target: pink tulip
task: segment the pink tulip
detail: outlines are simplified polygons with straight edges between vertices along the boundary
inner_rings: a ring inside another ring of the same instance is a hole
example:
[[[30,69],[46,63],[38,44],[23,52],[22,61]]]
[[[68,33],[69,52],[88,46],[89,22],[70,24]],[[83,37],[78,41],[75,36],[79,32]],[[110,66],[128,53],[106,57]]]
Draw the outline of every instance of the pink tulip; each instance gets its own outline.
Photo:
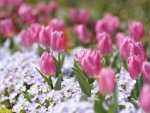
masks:
[[[115,81],[115,71],[109,67],[105,67],[107,68],[102,68],[99,75],[99,80],[98,78],[99,83],[100,93],[103,95],[105,95],[113,92],[114,91],[116,82]]]
[[[98,75],[102,67],[101,65],[102,57],[100,53],[101,52],[99,52],[95,50],[87,49],[82,50],[80,53],[77,53],[77,58],[79,63],[89,77],[95,77],[93,76]]]
[[[76,33],[79,40],[84,43],[89,43],[90,41],[90,36],[89,32],[87,28],[84,24],[79,24],[81,25],[75,25],[74,30],[75,34]]]
[[[36,23],[34,24],[30,24],[32,25],[28,28],[31,32],[33,39],[33,40],[35,43],[39,43],[40,42],[39,39],[39,34],[41,30],[42,26],[42,25]]]
[[[137,21],[132,21],[130,22],[129,22],[128,26],[130,34],[130,36],[134,38],[134,40],[139,41],[143,39],[144,35],[144,27],[142,23]]]
[[[18,12],[18,13],[21,17],[24,22],[32,23],[35,22],[35,18],[33,14],[33,9],[31,8],[32,7],[26,4],[22,4],[19,9]]]
[[[56,68],[53,57],[53,53],[49,53],[49,54],[46,52],[44,52],[41,57],[39,62],[40,68],[43,73],[48,76],[52,75],[56,70]]]
[[[119,31],[116,35],[115,40],[117,47],[120,48],[120,46],[123,42],[126,37],[126,35],[124,33],[120,32]]]
[[[137,55],[132,56],[128,57],[128,70],[130,74],[130,77],[133,79],[137,79],[139,74],[141,73],[142,63],[142,61],[139,55],[135,56]]]
[[[108,30],[106,21],[103,19],[99,20],[97,20],[95,26],[95,31],[96,33],[100,33],[104,32],[108,33]]]
[[[59,31],[63,31],[64,29],[64,21],[59,19],[55,19],[57,18],[53,19],[52,19],[49,24],[50,27],[55,31],[55,30]]]
[[[11,18],[6,18],[8,19],[0,20],[0,31],[2,34],[2,35],[6,36],[10,36],[14,34],[15,31],[14,24]]]
[[[41,43],[46,46],[50,46],[51,37],[52,29],[49,28],[51,27],[44,27],[44,25],[41,29],[40,34],[39,32],[39,37],[40,43]]]
[[[130,55],[131,48],[131,44],[135,42],[134,41],[131,37],[126,37],[126,38],[122,43],[120,46],[119,50],[121,55],[124,59],[128,59],[128,58]]]
[[[32,46],[33,44],[33,38],[31,33],[28,29],[26,30],[22,30],[20,34],[21,38],[21,43],[23,46],[28,48]]]
[[[38,11],[41,13],[47,14],[48,12],[47,8],[47,4],[46,3],[42,1],[43,2],[39,2],[37,6]]]
[[[6,0],[0,0],[0,9],[3,8],[7,7],[6,6]]]
[[[89,21],[90,15],[90,13],[88,9],[81,9],[79,13],[78,19],[79,23],[85,24]]]
[[[69,11],[69,13],[71,21],[77,23],[78,21],[78,12],[76,8],[71,8]]]
[[[120,23],[120,19],[118,17],[114,16],[108,21],[108,30],[109,34],[111,34],[115,32],[119,27]]]
[[[48,9],[47,9],[50,13],[55,12],[58,10],[59,6],[59,4],[55,1],[53,0],[49,2],[48,5]]]
[[[13,7],[18,9],[21,5],[23,2],[23,0],[6,0],[7,5],[6,3],[7,7]]]
[[[59,52],[63,52],[66,48],[66,40],[62,31],[58,32],[60,31],[55,31],[51,33],[51,44],[50,44],[52,49],[55,51]]]
[[[144,62],[142,66],[142,74],[146,82],[146,83],[150,84],[150,63],[148,62]]]
[[[139,101],[140,105],[140,106],[145,112],[146,113],[150,113],[150,93],[149,95],[150,91],[150,85],[146,84],[147,85],[144,85],[141,92]]]
[[[112,43],[110,35],[104,32],[102,33],[98,33],[96,36],[96,38],[98,42],[98,46],[101,53],[102,54],[106,55],[111,53],[112,51]]]
[[[139,55],[144,63],[145,60],[147,60],[147,56],[143,46],[141,42],[135,42],[131,44],[131,47],[130,56],[137,55]]]

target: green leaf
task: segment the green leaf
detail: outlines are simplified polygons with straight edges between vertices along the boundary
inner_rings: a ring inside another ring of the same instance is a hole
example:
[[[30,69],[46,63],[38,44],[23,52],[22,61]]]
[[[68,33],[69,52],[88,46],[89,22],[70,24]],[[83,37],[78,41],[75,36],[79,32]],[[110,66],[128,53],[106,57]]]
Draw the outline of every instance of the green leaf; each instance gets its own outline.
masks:
[[[103,107],[102,102],[98,101],[100,100],[95,100],[94,107],[95,113],[108,113],[106,111]]]
[[[62,68],[64,62],[65,56],[66,55],[62,53],[61,55],[62,57],[61,56],[60,66],[61,64],[60,68]]]
[[[69,77],[73,77],[74,76],[74,72],[72,71],[69,76]]]
[[[54,56],[54,60],[56,68],[56,77],[57,77],[61,74],[61,70],[59,69],[61,69],[59,65],[59,63]]]
[[[91,84],[97,79],[94,78],[89,78],[89,84]]]
[[[62,79],[62,75],[61,73],[58,77],[57,81],[55,85],[55,88],[53,89],[57,90],[61,90],[61,83]]]
[[[118,102],[117,101],[117,89],[115,89],[115,90],[112,101],[110,108],[108,111],[108,113],[117,113]]]
[[[52,81],[49,80],[40,70],[35,67],[36,69],[42,77],[43,78],[45,82],[47,82],[50,87],[51,87]]]
[[[144,50],[146,51],[149,44],[149,41],[146,41],[145,45],[144,43]]]
[[[26,110],[21,110],[20,113],[27,113]]]
[[[27,100],[31,103],[31,101],[32,103],[31,98],[35,97],[28,92],[24,91],[22,91],[22,93]]]
[[[73,67],[72,68],[73,70],[76,75],[76,79],[77,79],[83,93],[88,96],[91,96],[91,92],[90,83],[89,85],[88,80],[85,80],[82,76],[77,68]]]
[[[82,101],[87,101],[87,96],[85,95],[83,95],[81,96],[79,101],[81,102]]]
[[[143,77],[141,73],[140,75],[139,73],[138,82],[139,91],[141,91],[142,88],[145,82]]]

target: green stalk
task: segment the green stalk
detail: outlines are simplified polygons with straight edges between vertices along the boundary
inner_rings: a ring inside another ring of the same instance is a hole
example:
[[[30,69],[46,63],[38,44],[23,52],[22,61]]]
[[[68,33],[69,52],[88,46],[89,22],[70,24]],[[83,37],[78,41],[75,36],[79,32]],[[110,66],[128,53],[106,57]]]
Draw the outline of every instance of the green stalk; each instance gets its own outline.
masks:
[[[51,75],[49,77],[51,88],[54,89],[52,82]]]

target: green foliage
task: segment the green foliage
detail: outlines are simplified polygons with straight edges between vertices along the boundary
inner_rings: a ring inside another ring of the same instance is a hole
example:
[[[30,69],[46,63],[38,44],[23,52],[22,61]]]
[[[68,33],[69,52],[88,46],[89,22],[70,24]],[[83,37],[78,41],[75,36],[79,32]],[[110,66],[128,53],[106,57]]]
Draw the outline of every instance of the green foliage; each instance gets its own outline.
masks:
[[[61,90],[61,84],[62,78],[62,74],[60,74],[57,79],[54,89],[57,90]]]

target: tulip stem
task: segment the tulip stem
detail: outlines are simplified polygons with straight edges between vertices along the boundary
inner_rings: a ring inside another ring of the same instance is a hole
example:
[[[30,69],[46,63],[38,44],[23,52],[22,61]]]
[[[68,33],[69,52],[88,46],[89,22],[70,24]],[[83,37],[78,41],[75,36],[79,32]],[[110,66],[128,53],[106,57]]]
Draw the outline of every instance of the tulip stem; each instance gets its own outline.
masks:
[[[60,52],[58,53],[58,63],[59,63],[59,68],[61,68],[61,59],[60,59],[60,54],[62,54]],[[60,69],[61,70],[61,69]]]
[[[108,55],[106,56],[105,57],[105,62],[106,66],[109,66],[110,64],[110,56]]]
[[[51,77],[51,74],[49,77],[51,88],[52,89],[54,89]]]

